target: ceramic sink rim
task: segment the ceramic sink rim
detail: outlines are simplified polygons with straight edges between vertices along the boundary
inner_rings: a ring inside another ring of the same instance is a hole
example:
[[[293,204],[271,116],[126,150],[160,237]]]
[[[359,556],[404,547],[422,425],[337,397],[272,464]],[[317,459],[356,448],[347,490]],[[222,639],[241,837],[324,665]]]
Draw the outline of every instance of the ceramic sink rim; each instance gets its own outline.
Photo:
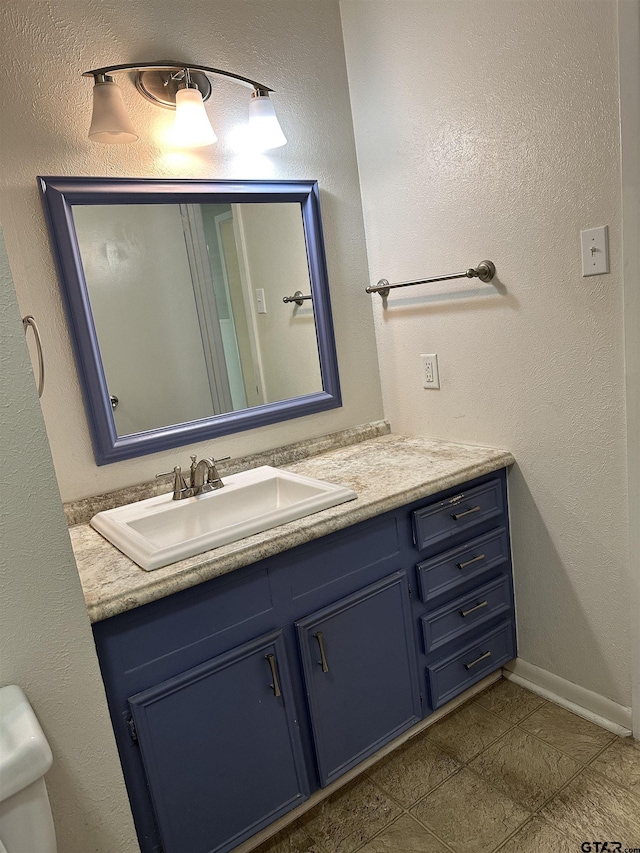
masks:
[[[91,526],[145,571],[151,571],[307,516],[357,498],[357,493],[346,487],[269,466],[263,466],[222,478],[226,486],[222,489],[174,502],[171,493],[100,512],[90,520]],[[284,506],[275,506],[206,531],[177,541],[159,544],[135,526],[137,522],[153,529],[154,523],[169,523],[173,517],[179,526],[190,513],[197,520],[210,512],[213,525],[217,508],[223,508],[226,501],[235,496],[254,492],[264,487],[265,482],[274,484],[277,491],[281,485],[302,487],[307,494]]]

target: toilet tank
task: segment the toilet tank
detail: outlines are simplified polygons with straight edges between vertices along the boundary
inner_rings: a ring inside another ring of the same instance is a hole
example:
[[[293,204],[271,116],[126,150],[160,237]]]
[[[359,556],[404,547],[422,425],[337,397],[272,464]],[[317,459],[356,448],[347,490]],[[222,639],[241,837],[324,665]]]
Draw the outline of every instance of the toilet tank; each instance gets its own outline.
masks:
[[[53,823],[46,789],[43,777],[53,763],[51,750],[37,719],[22,689],[14,684],[0,688],[0,853],[57,853]]]

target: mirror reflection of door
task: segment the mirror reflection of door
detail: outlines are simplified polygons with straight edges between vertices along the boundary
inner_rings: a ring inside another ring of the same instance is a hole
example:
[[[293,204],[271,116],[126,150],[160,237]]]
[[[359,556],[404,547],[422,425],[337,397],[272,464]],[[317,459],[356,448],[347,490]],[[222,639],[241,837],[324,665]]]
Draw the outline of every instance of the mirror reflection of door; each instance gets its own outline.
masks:
[[[255,330],[251,305],[251,294],[245,291],[241,275],[232,205],[228,213],[218,214],[215,218],[217,240],[221,262],[221,269],[228,302],[233,319],[233,331],[240,371],[238,383],[242,383],[246,405],[250,406],[263,404],[262,384]]]

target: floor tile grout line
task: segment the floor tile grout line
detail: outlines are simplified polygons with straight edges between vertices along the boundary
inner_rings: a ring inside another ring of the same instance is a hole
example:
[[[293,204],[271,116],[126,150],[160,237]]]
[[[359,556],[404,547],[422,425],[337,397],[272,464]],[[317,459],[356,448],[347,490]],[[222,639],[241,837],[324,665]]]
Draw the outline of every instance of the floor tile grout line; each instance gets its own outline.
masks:
[[[478,758],[505,736],[511,732],[516,728],[516,724],[510,724],[508,729],[506,730],[493,741],[485,747],[479,751],[476,755],[464,762],[464,766],[467,766]]]
[[[546,700],[536,694],[531,694],[541,700],[539,705],[532,710],[528,712],[520,719],[515,721],[499,714],[500,713],[490,708],[486,708],[479,700],[482,696],[491,691],[492,687],[502,682],[498,680],[495,685],[491,685],[483,692],[479,694],[479,698],[475,699],[475,702],[485,709],[489,711],[503,720],[512,724],[513,725],[517,725],[538,711],[544,706],[548,704],[554,704]],[[531,693],[531,691],[526,691],[526,688],[520,688],[526,692]]]
[[[611,741],[596,753],[597,754],[587,761],[584,761],[576,757],[570,753],[551,743],[533,732],[521,727],[519,723],[515,726],[523,733],[529,735],[538,741],[548,746],[585,767],[602,751],[608,747],[614,741]]]
[[[531,816],[512,833],[499,844],[491,853],[499,853],[499,851],[503,850],[508,843],[513,840],[516,835],[524,829],[526,825],[532,822],[536,818],[541,820],[554,830],[571,844],[572,839],[570,838],[556,826],[536,813]]]
[[[601,779],[614,785],[619,789],[629,794],[640,802],[640,792],[633,791],[631,788],[603,773],[597,769],[592,767],[590,765],[583,768],[589,771]]]
[[[450,845],[445,842],[415,816],[411,814],[408,810],[404,809],[401,814],[389,824],[382,829],[367,841],[365,841],[351,853],[357,853],[360,851],[370,843],[383,834],[404,817],[408,817],[416,822],[424,829],[428,832],[451,853],[456,853]]]
[[[404,816],[405,812],[404,809],[400,814],[390,822],[383,827],[374,835],[370,838],[365,840],[352,851],[352,853],[357,853],[361,850],[367,845],[372,842],[382,834],[388,830],[399,820]]]
[[[540,812],[557,796],[579,776],[583,773],[586,768],[584,765],[581,765],[578,771],[572,774],[570,778],[568,779],[555,791],[535,809],[533,813],[540,816]]]
[[[435,831],[416,815],[408,811],[407,814],[432,835],[442,844],[444,845],[447,850],[452,851],[452,853],[456,853],[453,847],[447,842],[439,835]]]
[[[508,796],[511,800],[527,810],[531,816],[538,814],[541,809],[561,791],[586,769],[586,765],[576,762],[580,767],[548,797],[537,807],[526,804],[507,793],[473,767],[469,766],[467,768],[482,780],[490,784],[504,795]],[[517,727],[516,724],[510,731]],[[508,734],[507,731],[503,737]]]
[[[455,759],[460,763],[465,766],[475,759],[499,740],[514,728],[517,724],[508,724],[508,728],[489,743],[482,747],[479,752],[468,759],[463,759],[454,753],[444,745],[428,738],[430,742]],[[498,718],[501,722],[506,723],[507,721],[501,718]]]
[[[590,759],[586,766],[590,766],[606,751],[616,742],[621,738],[614,735],[612,740],[607,744],[595,755]]]
[[[526,817],[516,828],[508,837],[509,838],[514,834],[520,830],[527,822],[531,820],[534,815],[530,811],[508,795],[505,795],[504,792],[499,789],[483,777],[469,768],[465,766],[457,773],[452,775],[449,779],[458,774],[462,769],[466,769],[470,772],[477,778],[489,787],[492,788],[502,796],[506,796],[515,804],[524,809],[527,813]],[[438,840],[443,842],[448,849],[453,849],[450,844],[446,842],[439,836],[436,833],[427,823],[422,821],[417,815],[411,813],[411,816],[416,820],[426,829],[434,835]],[[427,795],[418,802],[422,802],[428,795]],[[491,853],[493,853],[497,848],[496,846]],[[415,809],[415,806],[411,807]],[[432,791],[430,794],[434,792]]]
[[[398,797],[385,789],[380,783],[373,780],[369,777],[369,781],[380,791],[386,796],[388,797],[404,811],[409,813],[409,810],[413,808],[420,802],[436,790],[449,779],[456,775],[465,765],[459,762],[460,766],[450,773],[443,779],[431,788],[424,794],[419,797],[416,801],[408,806],[402,803]]]
[[[517,800],[512,796],[496,785],[490,780],[470,766],[465,768],[476,777],[499,793],[501,796],[506,797],[519,807],[525,810],[528,814],[528,819],[535,814],[535,810]]]

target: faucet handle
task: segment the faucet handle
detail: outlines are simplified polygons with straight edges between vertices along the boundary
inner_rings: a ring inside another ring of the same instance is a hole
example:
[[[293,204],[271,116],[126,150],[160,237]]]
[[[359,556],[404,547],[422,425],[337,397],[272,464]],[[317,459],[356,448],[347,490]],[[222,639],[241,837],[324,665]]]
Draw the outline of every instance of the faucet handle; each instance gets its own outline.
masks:
[[[173,499],[178,500],[188,495],[184,494],[189,490],[182,474],[181,466],[175,466],[172,472],[166,472],[158,473],[154,476],[158,478],[171,475],[174,477],[173,492]]]

